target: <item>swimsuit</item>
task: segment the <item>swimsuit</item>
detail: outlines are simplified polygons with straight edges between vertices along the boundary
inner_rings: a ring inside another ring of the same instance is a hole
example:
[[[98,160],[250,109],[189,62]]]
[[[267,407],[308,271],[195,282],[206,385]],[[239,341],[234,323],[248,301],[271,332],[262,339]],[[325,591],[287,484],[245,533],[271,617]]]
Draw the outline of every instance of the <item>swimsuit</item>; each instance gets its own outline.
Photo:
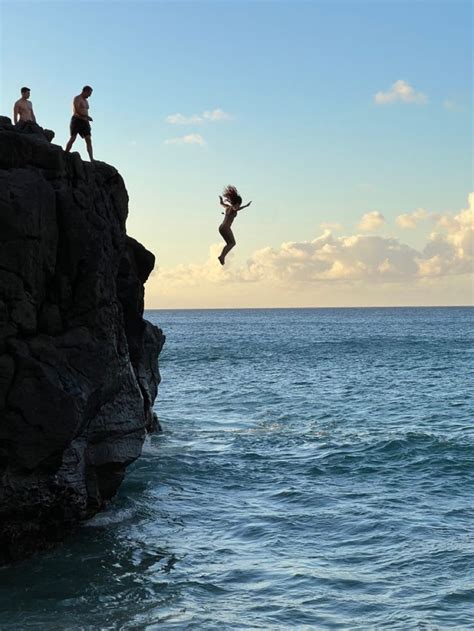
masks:
[[[229,230],[231,233],[231,224],[226,224],[226,221],[229,216],[233,221],[237,215],[237,211],[232,211],[227,214],[226,215],[224,220],[219,227],[219,231],[222,236],[224,236],[223,232],[228,234]]]
[[[70,126],[70,130],[71,136],[78,134],[83,138],[88,137],[86,136],[91,136],[91,127],[89,121],[81,118],[77,116],[73,115],[71,119]]]

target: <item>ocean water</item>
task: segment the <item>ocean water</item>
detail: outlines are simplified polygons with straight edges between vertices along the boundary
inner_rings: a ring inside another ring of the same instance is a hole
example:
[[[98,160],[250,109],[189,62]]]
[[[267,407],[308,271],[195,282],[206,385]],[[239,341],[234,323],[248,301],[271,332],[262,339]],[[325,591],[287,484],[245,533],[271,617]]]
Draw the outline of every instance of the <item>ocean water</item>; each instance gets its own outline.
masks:
[[[473,308],[401,309],[334,309],[194,311],[151,311],[147,317],[163,328],[168,338],[161,357],[162,384],[156,406],[164,431],[147,441],[143,455],[131,468],[119,494],[107,510],[82,527],[77,534],[55,550],[0,571],[0,630],[157,629],[397,629],[404,630],[474,629],[474,539]]]

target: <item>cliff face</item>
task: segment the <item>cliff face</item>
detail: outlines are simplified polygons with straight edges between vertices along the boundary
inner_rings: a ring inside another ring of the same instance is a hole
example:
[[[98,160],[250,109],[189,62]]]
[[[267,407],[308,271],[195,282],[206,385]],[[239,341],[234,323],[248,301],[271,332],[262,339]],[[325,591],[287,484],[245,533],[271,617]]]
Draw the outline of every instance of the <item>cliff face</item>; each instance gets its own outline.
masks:
[[[19,558],[59,540],[79,521],[94,514],[112,497],[123,479],[125,468],[139,456],[146,431],[156,428],[152,408],[160,378],[156,361],[165,339],[161,331],[143,319],[144,285],[154,265],[154,256],[126,234],[125,225],[128,209],[128,195],[118,170],[103,163],[83,163],[78,154],[66,154],[40,133],[19,133],[6,118],[0,118],[0,563]]]

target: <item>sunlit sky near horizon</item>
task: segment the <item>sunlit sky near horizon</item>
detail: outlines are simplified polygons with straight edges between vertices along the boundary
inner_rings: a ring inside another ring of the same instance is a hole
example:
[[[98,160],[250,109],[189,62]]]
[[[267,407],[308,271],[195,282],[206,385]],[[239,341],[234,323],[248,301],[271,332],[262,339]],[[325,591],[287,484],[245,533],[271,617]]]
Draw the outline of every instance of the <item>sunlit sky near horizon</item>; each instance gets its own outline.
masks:
[[[58,145],[67,142],[72,97],[87,83],[95,89],[90,101],[95,156],[119,168],[131,196],[127,231],[157,255],[157,267],[147,286],[147,307],[343,306],[472,304],[473,241],[468,196],[473,189],[471,111],[472,89],[472,8],[470,2],[251,1],[141,2],[15,2],[0,0],[0,114],[10,116],[21,85],[29,85],[38,123],[55,131]],[[234,183],[253,204],[234,223],[237,244],[223,270],[216,260],[221,244],[217,228],[222,217],[217,197],[225,184]],[[84,143],[79,139],[74,147],[86,158]]]

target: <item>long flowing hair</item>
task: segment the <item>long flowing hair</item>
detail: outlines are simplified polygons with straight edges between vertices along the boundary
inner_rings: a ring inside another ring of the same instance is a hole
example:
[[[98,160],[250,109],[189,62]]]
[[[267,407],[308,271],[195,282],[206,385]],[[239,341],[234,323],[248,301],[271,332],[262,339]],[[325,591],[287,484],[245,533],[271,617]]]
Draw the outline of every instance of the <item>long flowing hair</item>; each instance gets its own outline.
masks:
[[[239,205],[242,203],[242,199],[237,190],[233,185],[227,185],[223,192],[223,197],[233,206]]]

